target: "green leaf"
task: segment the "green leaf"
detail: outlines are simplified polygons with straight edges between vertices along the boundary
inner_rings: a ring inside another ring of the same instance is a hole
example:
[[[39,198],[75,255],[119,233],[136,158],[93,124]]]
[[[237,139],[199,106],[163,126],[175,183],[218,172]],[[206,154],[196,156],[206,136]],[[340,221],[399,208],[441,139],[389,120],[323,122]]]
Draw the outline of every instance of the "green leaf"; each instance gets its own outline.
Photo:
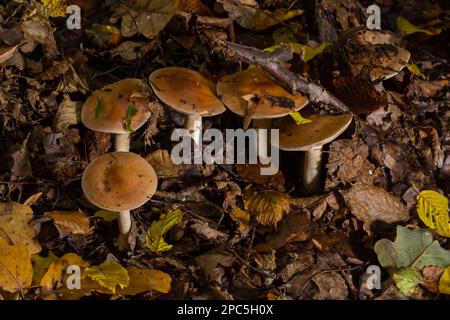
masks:
[[[116,212],[105,210],[100,210],[96,212],[95,212],[94,216],[97,217],[101,218],[105,221],[113,221],[117,219],[118,217],[118,213]]]
[[[399,289],[401,293],[407,296],[411,295],[416,287],[422,279],[422,274],[418,271],[411,268],[404,268],[393,274],[393,279],[397,288]]]
[[[414,25],[402,16],[399,16],[396,21],[397,27],[400,31],[401,31],[406,35],[412,34],[415,33],[424,33],[431,36],[431,35],[435,35],[440,34],[442,30],[441,29],[437,29],[433,31],[432,31],[425,29],[420,28]]]
[[[433,241],[433,235],[427,230],[420,229],[414,230],[410,230],[404,227],[398,226],[395,242],[385,239],[381,239],[375,244],[374,249],[378,257],[380,264],[391,273],[406,267],[415,267],[420,270],[424,267],[430,265],[439,266],[444,268],[450,265],[450,251],[443,249],[437,241]]]
[[[137,114],[137,110],[134,104],[132,104],[128,107],[126,117],[124,122],[124,126],[125,128],[128,132],[132,132],[131,123],[133,117]]]
[[[297,125],[302,125],[313,122],[312,121],[312,120],[304,118],[303,118],[299,112],[289,112],[289,115],[293,118]]]
[[[435,191],[431,190],[424,190],[419,193],[417,197],[417,211],[420,219],[424,222],[426,226],[437,232],[439,234],[446,237],[450,237],[450,224],[448,210],[448,199],[444,196]]]
[[[128,286],[130,280],[127,269],[123,267],[117,262],[113,260],[108,260],[100,264],[102,265],[86,268],[83,272],[83,277],[89,277],[93,280],[97,282],[102,286],[110,290],[114,293],[118,284],[122,289]]]
[[[43,276],[44,276],[48,269],[51,264],[59,259],[52,251],[49,251],[46,258],[38,254],[34,254],[31,256],[31,260],[33,264],[33,284],[38,286],[40,282]]]
[[[98,102],[97,104],[95,113],[96,119],[100,119],[103,115],[104,111],[104,104],[103,99],[97,97]]]
[[[151,252],[158,254],[162,252],[170,250],[173,247],[165,241],[164,236],[169,230],[182,221],[183,214],[179,208],[174,210],[169,210],[166,214],[162,214],[159,220],[153,222],[148,230],[146,238],[146,243]]]

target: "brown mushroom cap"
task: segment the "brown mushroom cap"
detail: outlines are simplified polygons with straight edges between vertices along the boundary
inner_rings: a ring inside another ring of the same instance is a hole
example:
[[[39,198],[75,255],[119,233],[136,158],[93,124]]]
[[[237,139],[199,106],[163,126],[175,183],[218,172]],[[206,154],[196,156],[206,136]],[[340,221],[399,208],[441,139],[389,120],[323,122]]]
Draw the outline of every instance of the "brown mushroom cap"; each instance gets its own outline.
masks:
[[[366,30],[363,26],[346,30],[340,37],[339,41],[343,49],[339,51],[344,54],[345,62],[349,65],[351,70],[354,75],[360,74],[365,67],[369,67],[369,75],[372,80],[383,80],[391,78],[397,74],[407,65],[410,58],[410,52],[399,46],[400,39],[391,33],[386,31],[376,30]]]
[[[215,87],[214,83],[207,79],[197,72],[186,68],[176,67],[169,67],[156,70],[148,77],[153,90],[160,100],[177,111],[189,115],[196,115],[204,117],[214,116],[225,112],[225,107],[215,94]]]
[[[150,199],[155,192],[157,187],[157,176],[152,166],[144,159],[138,155],[130,152],[112,152],[99,157],[90,163],[84,172],[82,179],[82,188],[87,199],[93,204],[103,209],[114,211],[122,211],[135,209],[143,204]]]
[[[145,90],[151,90],[142,79],[130,79],[121,80],[105,86],[101,89],[97,90],[87,99],[82,108],[81,117],[83,124],[91,130],[117,134],[128,133],[125,122],[127,118],[127,114],[130,107],[135,106],[136,114],[131,117],[130,126],[133,132],[141,127],[147,120],[151,114],[148,108],[149,100],[145,95]]]
[[[341,115],[312,115],[307,118],[314,121],[303,125],[297,125],[291,117],[286,117],[275,122],[274,127],[280,129],[279,142],[279,147],[281,150],[292,151],[307,151],[325,144],[329,143],[343,133],[350,124],[353,116],[350,114],[343,114]]]
[[[225,105],[234,113],[242,117],[246,116],[248,103],[243,97],[250,95],[255,95],[259,98],[256,109],[252,114],[252,119],[269,119],[282,117],[293,111],[297,111],[304,107],[310,101],[299,93],[292,95],[286,90],[271,79],[259,68],[254,67],[224,77],[220,79],[217,85],[217,93]],[[271,96],[278,102],[275,104],[266,96]],[[281,107],[284,101],[286,102],[286,107]],[[288,104],[291,104],[291,109]]]

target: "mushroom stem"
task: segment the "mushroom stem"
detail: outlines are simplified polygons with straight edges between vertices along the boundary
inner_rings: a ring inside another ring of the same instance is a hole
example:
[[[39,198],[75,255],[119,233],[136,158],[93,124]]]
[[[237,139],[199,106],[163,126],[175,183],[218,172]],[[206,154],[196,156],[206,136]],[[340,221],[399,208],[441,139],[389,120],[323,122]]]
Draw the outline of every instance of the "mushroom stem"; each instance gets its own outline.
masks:
[[[127,243],[128,235],[130,231],[131,227],[131,217],[129,209],[128,210],[118,212],[118,215],[119,233],[120,231],[118,243],[120,247],[124,248],[126,243]],[[115,151],[120,152],[129,152],[130,146],[130,133],[124,133],[122,134],[115,134]]]
[[[321,175],[322,153],[322,146],[320,146],[311,149],[311,150],[305,152],[304,164],[303,173],[303,185],[308,192],[312,194],[320,193],[321,189]]]
[[[130,134],[128,133],[124,133],[120,134],[115,134],[115,151],[120,152],[129,152],[130,146]]]
[[[195,144],[194,145],[195,148],[200,150],[201,153],[202,140],[201,142],[202,130],[202,117],[198,115],[188,115],[187,114],[186,119],[183,127],[189,131],[189,136],[191,137]],[[198,160],[193,163],[197,164]],[[193,153],[196,154],[200,154],[197,152]],[[199,157],[196,157],[196,161],[197,159]],[[201,159],[200,162],[201,164]]]
[[[270,137],[268,132],[266,141],[261,141],[259,138],[260,134],[259,130],[262,129],[270,129],[272,124],[272,120],[270,119],[254,119],[252,120],[253,124],[253,128],[256,130],[257,138],[258,155],[261,157],[268,157],[268,150],[270,143]]]

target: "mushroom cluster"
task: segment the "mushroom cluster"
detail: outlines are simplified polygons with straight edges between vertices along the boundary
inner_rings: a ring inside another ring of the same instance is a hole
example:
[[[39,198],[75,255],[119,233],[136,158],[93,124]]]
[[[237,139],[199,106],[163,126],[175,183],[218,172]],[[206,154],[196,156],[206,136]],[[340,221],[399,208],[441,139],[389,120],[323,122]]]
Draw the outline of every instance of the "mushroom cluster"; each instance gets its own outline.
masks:
[[[83,174],[82,181],[83,192],[90,202],[100,208],[119,212],[118,220],[120,233],[119,240],[119,246],[124,248],[131,226],[130,210],[137,208],[150,199],[156,190],[157,182],[156,174],[152,166],[144,159],[136,154],[129,152],[130,140],[130,134],[141,127],[148,119],[151,114],[148,109],[149,99],[147,95],[149,87],[142,79],[123,79],[93,92],[83,105],[81,113],[82,123],[91,130],[115,134],[115,152],[98,157],[90,163]]]

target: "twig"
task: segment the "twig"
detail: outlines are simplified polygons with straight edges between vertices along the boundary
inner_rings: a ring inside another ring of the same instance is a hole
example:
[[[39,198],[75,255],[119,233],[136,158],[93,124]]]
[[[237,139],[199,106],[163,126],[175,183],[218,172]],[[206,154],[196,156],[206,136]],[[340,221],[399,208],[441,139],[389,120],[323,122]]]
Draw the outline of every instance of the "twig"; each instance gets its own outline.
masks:
[[[331,105],[339,109],[344,112],[351,112],[349,108],[341,101],[320,85],[310,82],[303,77],[292,72],[283,66],[283,62],[287,62],[293,58],[292,48],[285,46],[276,49],[272,52],[267,52],[254,48],[221,40],[216,40],[214,44],[215,50],[221,53],[229,59],[257,65],[271,74],[289,88],[292,93],[300,92],[308,97],[311,102],[318,103],[323,103]]]

